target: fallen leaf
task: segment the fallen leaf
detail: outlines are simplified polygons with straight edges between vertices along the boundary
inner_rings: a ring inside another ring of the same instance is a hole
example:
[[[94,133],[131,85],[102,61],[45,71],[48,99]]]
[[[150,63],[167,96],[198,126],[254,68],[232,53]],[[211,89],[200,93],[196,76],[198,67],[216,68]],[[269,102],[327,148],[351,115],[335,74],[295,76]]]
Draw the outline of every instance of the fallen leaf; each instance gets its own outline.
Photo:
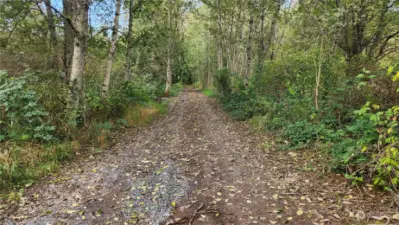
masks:
[[[303,215],[303,210],[302,209],[298,209],[296,213],[297,213],[298,217],[299,216]]]
[[[279,213],[283,211],[283,209],[281,208],[271,208],[269,209],[265,212],[272,213]]]

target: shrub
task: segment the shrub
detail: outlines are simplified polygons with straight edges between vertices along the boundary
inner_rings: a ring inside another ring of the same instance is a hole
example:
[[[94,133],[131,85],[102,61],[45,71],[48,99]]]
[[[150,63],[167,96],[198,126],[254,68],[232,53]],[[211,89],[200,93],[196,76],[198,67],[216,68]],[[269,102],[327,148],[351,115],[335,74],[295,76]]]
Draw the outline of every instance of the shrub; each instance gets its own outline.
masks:
[[[232,74],[228,69],[223,69],[218,71],[217,71],[213,78],[213,82],[215,89],[216,93],[220,99],[228,96],[232,93],[232,87],[233,89],[232,82],[232,78],[231,80]]]
[[[309,147],[310,144],[316,141],[329,142],[335,141],[342,137],[343,134],[342,131],[334,131],[328,128],[323,124],[318,123],[314,124],[306,120],[288,124],[287,124],[283,130],[282,135],[285,138],[289,140],[288,145],[289,149],[298,149],[306,147]]]
[[[39,103],[37,95],[35,91],[29,88],[27,84],[29,83],[32,75],[28,74],[24,76],[16,78],[8,78],[6,73],[1,73],[0,94],[0,125],[2,129],[0,131],[0,142],[8,139],[13,140],[26,141],[30,140],[49,141],[56,139],[53,135],[55,128],[48,119],[49,113],[45,111],[41,104]]]
[[[348,138],[336,143],[331,150],[331,154],[335,157],[335,166],[341,169],[348,168],[347,172],[352,178],[361,177],[372,178],[374,185],[381,186],[387,189],[398,186],[399,166],[399,145],[398,132],[399,106],[394,106],[386,110],[379,110],[379,105],[373,105],[368,101],[361,109],[354,112],[355,119],[353,123],[347,126],[346,130]]]
[[[223,98],[223,107],[228,113],[231,116],[235,119],[240,120],[244,120],[248,119],[252,117],[251,110],[251,100],[249,95],[244,91],[239,91],[241,92],[235,92]]]
[[[209,89],[204,89],[203,91],[204,95],[211,98],[215,97],[215,94],[213,90]]]

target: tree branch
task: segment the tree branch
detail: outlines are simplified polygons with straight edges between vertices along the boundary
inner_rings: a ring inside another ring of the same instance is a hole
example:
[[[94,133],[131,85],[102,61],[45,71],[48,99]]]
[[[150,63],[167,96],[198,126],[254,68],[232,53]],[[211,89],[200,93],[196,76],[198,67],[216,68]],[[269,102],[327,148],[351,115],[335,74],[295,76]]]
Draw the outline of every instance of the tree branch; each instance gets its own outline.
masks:
[[[76,33],[78,33],[75,27],[74,27],[72,22],[71,19],[64,15],[57,9],[53,6],[52,5],[48,5],[55,13],[59,15],[71,26],[72,30]],[[41,0],[29,0],[32,2],[37,4],[41,3]]]

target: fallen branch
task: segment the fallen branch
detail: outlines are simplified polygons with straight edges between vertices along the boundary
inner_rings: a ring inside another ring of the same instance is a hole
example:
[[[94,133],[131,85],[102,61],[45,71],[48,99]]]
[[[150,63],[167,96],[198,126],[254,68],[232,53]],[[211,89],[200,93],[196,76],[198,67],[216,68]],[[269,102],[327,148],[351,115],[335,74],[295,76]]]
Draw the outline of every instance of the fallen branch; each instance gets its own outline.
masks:
[[[204,205],[202,202],[200,205],[195,211],[192,217],[189,222],[189,225],[192,225],[192,223],[196,216],[199,210],[201,210],[204,206]]]

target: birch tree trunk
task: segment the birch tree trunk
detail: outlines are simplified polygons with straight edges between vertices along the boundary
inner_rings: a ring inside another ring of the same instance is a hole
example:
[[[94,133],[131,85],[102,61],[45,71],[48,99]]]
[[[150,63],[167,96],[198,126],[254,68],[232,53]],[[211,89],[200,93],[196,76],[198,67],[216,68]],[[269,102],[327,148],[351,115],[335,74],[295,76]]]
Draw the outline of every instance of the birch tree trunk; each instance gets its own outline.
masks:
[[[249,22],[249,31],[248,35],[247,52],[247,57],[245,70],[244,74],[245,76],[244,80],[244,84],[247,88],[248,87],[250,74],[251,74],[251,70],[252,54],[252,44],[254,20],[254,12],[253,8],[254,8],[253,4],[251,4],[251,10]]]
[[[74,49],[74,32],[68,20],[64,19],[64,55],[63,59],[64,67],[64,78],[66,84],[67,82],[68,84],[71,73],[72,57]],[[72,11],[71,0],[63,0],[63,13],[65,17],[70,18],[71,18],[72,14]]]
[[[258,62],[257,69],[259,74],[262,74],[264,69],[265,53],[265,41],[264,29],[265,11],[267,11],[263,8],[261,9],[260,22],[261,22],[260,27],[260,33],[258,51]]]
[[[318,59],[318,63],[315,62],[316,71],[315,82],[315,106],[316,110],[319,110],[319,94],[320,84],[322,69],[322,64],[324,63],[323,50],[324,49],[323,46],[324,45],[323,34],[321,34],[320,39],[320,48],[319,46],[320,51]]]
[[[71,119],[75,120],[77,116],[77,112],[81,102],[83,87],[83,76],[84,72],[85,64],[86,42],[88,33],[88,18],[89,0],[67,0],[69,5],[71,6],[72,24],[73,24],[75,33],[73,38],[74,42],[74,46],[71,66],[71,70],[69,86],[71,97],[70,107],[72,111],[72,117]]]
[[[265,58],[267,58],[269,53],[270,48],[273,44],[273,42],[275,39],[275,38],[277,31],[277,21],[279,17],[279,14],[281,6],[281,0],[276,0],[276,7],[272,20],[270,28],[270,31],[264,49],[264,54]],[[273,56],[272,57],[273,59]]]
[[[56,67],[58,71],[62,71],[63,69],[63,63],[59,48],[56,32],[56,29],[54,21],[54,15],[51,6],[51,0],[45,0],[44,2],[46,6],[47,18],[48,25],[50,36],[50,42],[52,55],[53,61],[53,66],[57,66]]]
[[[165,92],[165,96],[168,97],[170,93],[172,82],[172,60],[171,51],[170,47],[168,47],[167,60],[167,70],[166,83]]]
[[[133,29],[134,7],[134,0],[130,0],[129,7],[129,20],[128,24],[127,43],[126,62],[125,75],[124,80],[126,81],[130,81],[132,77],[132,73],[131,69],[132,63],[132,58],[133,42],[132,37],[133,33]]]
[[[102,96],[105,97],[109,89],[110,81],[111,77],[112,67],[115,55],[116,50],[116,46],[118,35],[119,24],[119,20],[121,5],[121,0],[116,0],[116,4],[114,21],[112,36],[110,49],[109,50],[107,61],[107,66],[105,71],[103,87],[102,92]]]
[[[172,70],[172,40],[173,42],[172,37],[174,30],[172,27],[172,12],[174,4],[171,0],[168,0],[168,26],[169,34],[167,42],[167,57],[166,62],[167,66],[166,71],[166,79],[165,90],[164,94],[167,98],[169,96],[172,84],[172,75],[173,77]]]
[[[217,0],[218,19],[218,68],[219,70],[223,68],[223,43],[222,18],[221,11],[220,0]]]

